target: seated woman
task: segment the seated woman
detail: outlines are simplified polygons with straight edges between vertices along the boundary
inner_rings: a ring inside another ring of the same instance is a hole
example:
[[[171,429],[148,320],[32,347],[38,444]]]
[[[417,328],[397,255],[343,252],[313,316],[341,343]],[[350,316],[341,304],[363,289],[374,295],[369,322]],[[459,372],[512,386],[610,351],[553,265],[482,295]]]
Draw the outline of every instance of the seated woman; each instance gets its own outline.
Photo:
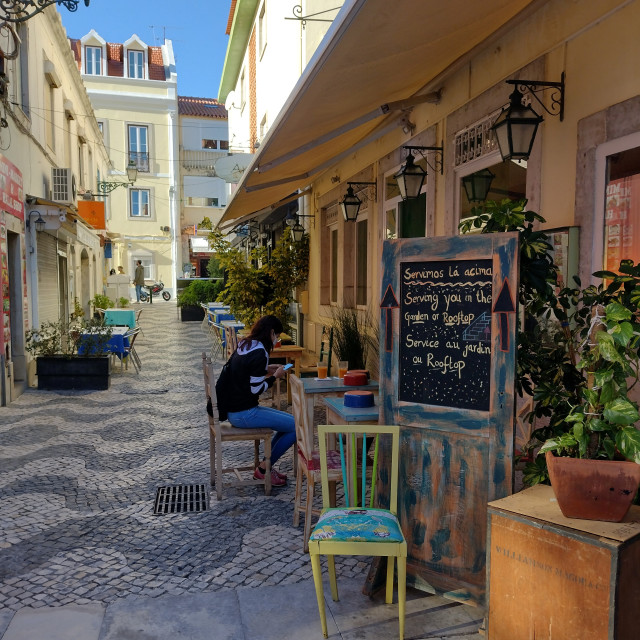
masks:
[[[231,357],[231,389],[227,403],[228,420],[236,428],[261,428],[268,427],[276,431],[271,446],[271,481],[273,486],[282,486],[286,484],[286,475],[278,472],[273,466],[284,453],[292,446],[296,439],[294,417],[288,413],[259,405],[259,396],[273,385],[276,378],[284,378],[286,374],[281,365],[269,365],[269,355],[283,330],[282,324],[278,318],[272,315],[266,315],[256,321],[249,334],[240,341],[237,349]],[[254,478],[263,480],[265,472],[264,462],[255,469]]]

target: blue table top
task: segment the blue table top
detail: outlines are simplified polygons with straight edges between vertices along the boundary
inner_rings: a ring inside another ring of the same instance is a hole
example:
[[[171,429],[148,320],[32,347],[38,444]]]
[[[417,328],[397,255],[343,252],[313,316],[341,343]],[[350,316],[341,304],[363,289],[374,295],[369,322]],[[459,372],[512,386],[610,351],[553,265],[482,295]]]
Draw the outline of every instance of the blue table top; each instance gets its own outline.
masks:
[[[125,347],[129,347],[129,339],[123,334],[114,334],[110,337],[105,349],[107,352],[116,354],[122,357],[125,353]],[[88,352],[82,339],[81,340],[78,345],[78,354],[82,355]],[[87,336],[90,345],[91,345],[90,336]],[[93,351],[93,350],[90,346],[90,350]]]
[[[106,325],[125,325],[133,329],[136,325],[135,316],[135,311],[126,309],[106,309],[104,317]]]
[[[370,407],[357,408],[344,406],[344,398],[323,398],[324,403],[340,416],[347,423],[352,422],[372,420],[377,420],[379,416],[379,406],[377,405]]]

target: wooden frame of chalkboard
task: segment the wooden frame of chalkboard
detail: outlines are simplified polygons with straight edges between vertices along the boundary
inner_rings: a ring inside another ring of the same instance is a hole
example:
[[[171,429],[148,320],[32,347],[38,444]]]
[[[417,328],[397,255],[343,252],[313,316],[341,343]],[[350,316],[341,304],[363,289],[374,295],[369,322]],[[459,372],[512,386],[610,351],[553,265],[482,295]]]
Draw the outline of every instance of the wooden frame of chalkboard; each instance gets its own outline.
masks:
[[[380,399],[384,424],[401,424],[400,517],[409,545],[408,570],[410,581],[417,585],[426,582],[435,589],[483,605],[485,584],[486,503],[512,493],[516,346],[515,333],[518,284],[518,233],[390,240],[384,243],[381,291]]]

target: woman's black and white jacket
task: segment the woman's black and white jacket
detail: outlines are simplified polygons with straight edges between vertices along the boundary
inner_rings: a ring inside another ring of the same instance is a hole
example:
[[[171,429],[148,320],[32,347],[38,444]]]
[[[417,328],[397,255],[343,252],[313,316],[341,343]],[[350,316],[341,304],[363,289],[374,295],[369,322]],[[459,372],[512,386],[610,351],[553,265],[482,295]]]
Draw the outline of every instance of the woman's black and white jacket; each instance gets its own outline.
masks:
[[[236,412],[248,410],[258,405],[260,394],[270,388],[276,380],[274,376],[266,376],[269,359],[268,354],[262,343],[257,341],[251,341],[250,345],[242,342],[231,358],[231,388],[227,412]]]

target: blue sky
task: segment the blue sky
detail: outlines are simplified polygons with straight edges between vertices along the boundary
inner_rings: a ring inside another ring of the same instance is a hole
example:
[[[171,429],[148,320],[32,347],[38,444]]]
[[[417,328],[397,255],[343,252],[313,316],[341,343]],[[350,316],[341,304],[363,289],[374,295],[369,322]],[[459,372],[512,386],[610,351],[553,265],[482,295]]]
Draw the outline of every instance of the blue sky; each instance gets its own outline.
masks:
[[[231,0],[92,0],[88,8],[80,1],[76,12],[70,12],[62,6],[58,10],[70,38],[81,38],[93,28],[108,42],[124,42],[135,33],[148,45],[161,45],[164,37],[172,41],[176,60],[179,95],[200,97],[217,98],[228,38],[225,33]]]

